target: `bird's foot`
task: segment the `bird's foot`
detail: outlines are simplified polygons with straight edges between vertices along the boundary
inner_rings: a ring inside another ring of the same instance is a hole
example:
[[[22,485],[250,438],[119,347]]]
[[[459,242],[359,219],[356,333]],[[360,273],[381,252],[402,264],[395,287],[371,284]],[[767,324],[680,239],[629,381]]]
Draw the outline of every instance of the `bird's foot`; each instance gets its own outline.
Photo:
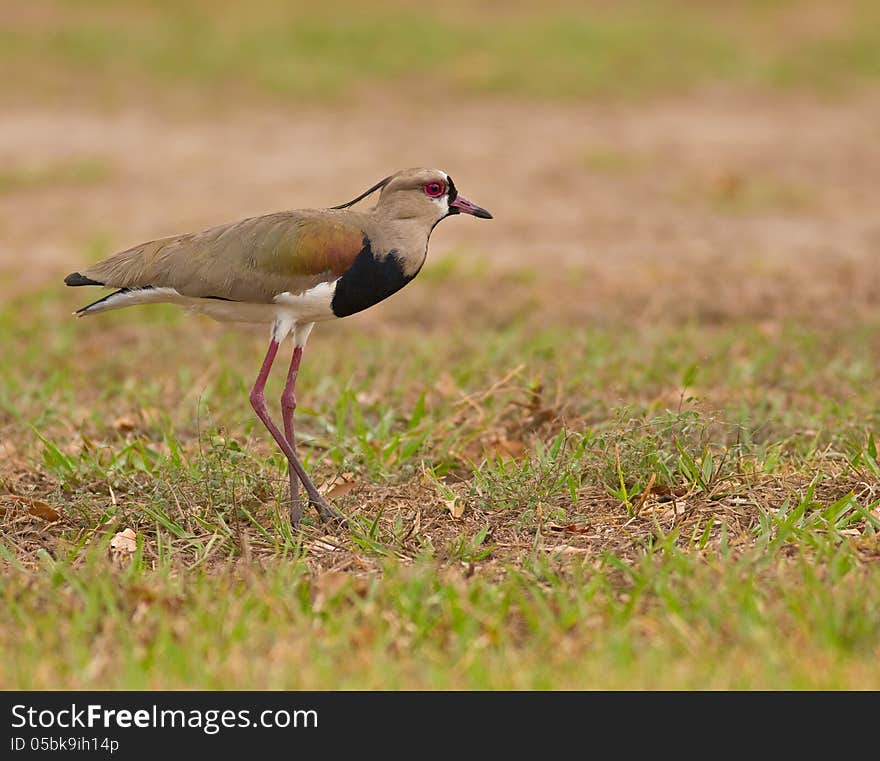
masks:
[[[343,528],[348,526],[348,519],[342,514],[330,506],[328,502],[320,494],[316,494],[309,497],[309,502],[317,511],[322,523],[328,523]]]
[[[334,525],[343,528],[348,525],[348,521],[346,517],[332,507],[319,495],[319,499],[309,499],[309,504],[315,508],[322,523]],[[290,501],[290,522],[293,527],[298,527],[302,519],[303,515],[302,503],[298,497]]]

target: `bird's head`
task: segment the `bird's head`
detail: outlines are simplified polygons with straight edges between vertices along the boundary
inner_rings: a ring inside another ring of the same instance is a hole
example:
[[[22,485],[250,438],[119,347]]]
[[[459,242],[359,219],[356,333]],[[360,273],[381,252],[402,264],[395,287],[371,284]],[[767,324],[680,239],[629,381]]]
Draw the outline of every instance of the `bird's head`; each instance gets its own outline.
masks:
[[[345,208],[355,203],[375,191],[381,189],[381,193],[374,212],[396,219],[406,219],[421,220],[432,227],[444,218],[453,214],[469,214],[480,218],[491,219],[492,215],[486,210],[474,204],[459,194],[451,177],[443,171],[435,169],[415,168],[400,171],[384,179],[356,199],[337,208]]]

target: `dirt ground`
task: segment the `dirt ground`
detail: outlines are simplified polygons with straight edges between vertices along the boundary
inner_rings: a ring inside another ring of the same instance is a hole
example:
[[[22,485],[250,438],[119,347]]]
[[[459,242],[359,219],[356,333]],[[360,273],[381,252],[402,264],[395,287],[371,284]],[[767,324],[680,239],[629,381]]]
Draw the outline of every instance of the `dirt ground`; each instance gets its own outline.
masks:
[[[831,319],[844,303],[848,312],[876,308],[878,283],[872,262],[880,249],[877,179],[880,175],[880,94],[845,102],[763,96],[740,97],[718,92],[631,105],[541,105],[497,102],[440,103],[430,112],[389,102],[332,111],[311,108],[300,112],[254,109],[219,119],[191,114],[184,118],[131,108],[122,112],[21,109],[0,116],[0,159],[7,185],[0,193],[0,290],[19,292],[54,284],[83,262],[145,239],[194,229],[283,208],[329,205],[346,201],[389,172],[406,165],[434,165],[449,171],[464,195],[494,211],[493,224],[446,223],[435,232],[431,252],[434,261],[450,252],[498,268],[530,269],[551,279],[568,278],[570,298],[595,317],[618,309],[648,317],[715,319],[803,314],[805,319]]]

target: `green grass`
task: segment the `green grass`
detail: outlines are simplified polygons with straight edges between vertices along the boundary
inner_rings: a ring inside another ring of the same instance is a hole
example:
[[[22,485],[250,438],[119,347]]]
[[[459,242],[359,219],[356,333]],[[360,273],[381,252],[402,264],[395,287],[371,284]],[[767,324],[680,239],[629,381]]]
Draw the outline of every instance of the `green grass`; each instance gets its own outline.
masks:
[[[840,3],[829,24],[825,4],[809,0],[782,3],[704,4],[641,1],[610,5],[565,2],[503,11],[466,2],[413,8],[410,4],[393,2],[364,7],[348,1],[309,7],[265,2],[226,5],[220,13],[216,3],[78,2],[39,0],[40,14],[16,13],[0,33],[0,60],[9,70],[22,72],[22,78],[7,79],[3,86],[13,92],[24,81],[30,91],[59,96],[88,82],[88,95],[113,103],[167,97],[176,92],[208,101],[222,110],[224,97],[234,101],[259,95],[295,102],[335,100],[373,89],[408,88],[414,94],[444,92],[547,98],[628,97],[686,91],[714,84],[833,93],[876,82],[880,74],[880,18],[875,3],[859,0]]]
[[[732,549],[709,558],[677,550],[671,538],[657,538],[633,566],[612,557],[567,562],[533,548],[520,568],[471,575],[424,560],[407,566],[387,560],[370,579],[330,572],[312,577],[291,557],[261,568],[226,565],[213,571],[177,575],[138,554],[124,570],[113,566],[102,555],[106,541],[75,561],[44,556],[38,568],[27,572],[7,571],[3,588],[0,641],[8,654],[0,666],[0,680],[6,687],[209,688],[806,688],[877,687],[877,643],[880,636],[880,576],[875,565],[863,566],[856,551],[843,542],[815,533],[823,565],[788,556],[791,543],[734,557]]]
[[[285,466],[250,413],[246,393],[263,348],[263,336],[236,333],[162,307],[74,322],[54,290],[10,299],[0,316],[5,353],[17,356],[0,370],[0,436],[5,444],[0,491],[45,501],[63,517],[50,525],[7,497],[0,523],[0,552],[5,566],[0,625],[2,687],[474,688],[693,687],[728,688],[874,688],[878,687],[880,476],[877,448],[880,401],[873,360],[880,321],[828,320],[794,308],[777,331],[747,320],[632,322],[629,309],[614,315],[615,294],[604,295],[605,322],[579,320],[580,300],[559,301],[560,283],[489,273],[497,300],[482,307],[482,328],[474,330],[473,311],[453,308],[476,295],[465,266],[447,261],[384,307],[383,319],[320,327],[308,348],[299,386],[300,449],[319,484],[338,476],[354,485],[335,504],[352,517],[351,531],[326,535],[309,514],[302,532],[291,532],[285,520]],[[115,551],[109,542],[125,528],[137,536],[134,553]]]

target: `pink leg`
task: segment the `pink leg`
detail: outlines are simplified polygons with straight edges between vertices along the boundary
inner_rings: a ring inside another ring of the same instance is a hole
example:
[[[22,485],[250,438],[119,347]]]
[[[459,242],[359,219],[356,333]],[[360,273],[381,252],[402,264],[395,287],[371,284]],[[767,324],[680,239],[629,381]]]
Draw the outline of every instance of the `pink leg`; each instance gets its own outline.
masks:
[[[296,450],[293,422],[293,416],[296,406],[295,386],[302,354],[302,347],[295,346],[289,369],[287,379],[281,399],[281,406],[285,437],[293,450]],[[293,466],[289,463],[289,475],[291,506],[291,520],[295,525],[301,517],[302,511],[299,499],[299,479]]]
[[[273,337],[259,374],[250,393],[250,402],[256,413],[284,453],[289,463],[302,483],[308,496],[310,503],[317,509],[322,520],[333,520],[342,524],[346,523],[344,517],[330,507],[309,478],[290,444],[278,428],[269,415],[264,392],[266,382],[279,346],[278,342]]]

